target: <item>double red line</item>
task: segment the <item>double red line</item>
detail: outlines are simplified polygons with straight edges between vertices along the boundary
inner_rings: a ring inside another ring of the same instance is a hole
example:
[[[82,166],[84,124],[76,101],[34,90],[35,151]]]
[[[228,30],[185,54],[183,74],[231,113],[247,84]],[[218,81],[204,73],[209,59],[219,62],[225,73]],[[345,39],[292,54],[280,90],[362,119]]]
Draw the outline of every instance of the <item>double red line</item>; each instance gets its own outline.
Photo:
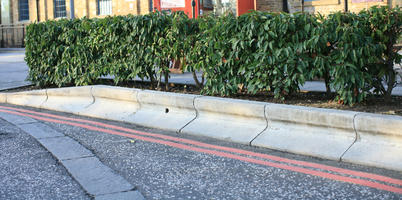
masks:
[[[89,130],[127,137],[154,143],[161,144],[181,149],[209,154],[261,165],[278,168],[334,180],[351,183],[402,194],[402,180],[396,179],[375,174],[351,170],[325,165],[303,161],[295,160],[239,149],[209,144],[197,141],[159,134],[140,131],[90,120],[78,119],[51,114],[4,106],[0,106],[0,112],[29,117],[39,120],[44,121],[84,128]]]

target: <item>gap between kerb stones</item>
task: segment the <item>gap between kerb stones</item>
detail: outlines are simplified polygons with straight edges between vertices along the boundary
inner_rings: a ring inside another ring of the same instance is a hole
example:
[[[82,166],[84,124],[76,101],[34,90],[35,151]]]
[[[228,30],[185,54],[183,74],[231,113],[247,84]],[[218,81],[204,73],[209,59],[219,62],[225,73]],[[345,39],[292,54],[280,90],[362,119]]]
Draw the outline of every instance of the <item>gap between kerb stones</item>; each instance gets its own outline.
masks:
[[[342,159],[344,156],[348,151],[360,138],[358,133],[356,129],[356,123],[355,121],[357,116],[361,114],[362,113],[356,113],[353,118],[353,129],[355,133],[355,139],[352,143],[343,153],[340,157],[339,160],[339,162],[342,162]]]
[[[39,108],[42,108],[43,107],[43,103],[44,105],[48,100],[49,96],[48,93],[48,89],[45,89],[46,99],[40,104]]]
[[[93,90],[94,86],[91,86],[90,89],[90,94],[92,98],[92,102],[88,105],[84,107],[87,108],[94,104],[96,100],[94,95],[93,94]]]
[[[139,93],[144,90],[136,90],[136,95],[135,93],[136,99],[135,99],[138,103],[138,108],[136,112],[132,113],[133,115],[140,110],[141,110],[142,105],[140,100],[139,99]]]
[[[259,133],[249,142],[249,146],[252,146],[252,142],[262,134],[269,128],[269,121],[268,119],[266,109],[267,111],[266,107],[270,104],[265,104],[264,107],[264,116],[266,123],[266,127]]]
[[[193,109],[195,110],[196,114],[196,116],[190,121],[177,131],[176,133],[180,134],[185,127],[186,127],[191,123],[198,118],[199,114],[199,113],[195,105],[195,102],[197,98],[201,98],[205,96],[197,96],[193,98]]]

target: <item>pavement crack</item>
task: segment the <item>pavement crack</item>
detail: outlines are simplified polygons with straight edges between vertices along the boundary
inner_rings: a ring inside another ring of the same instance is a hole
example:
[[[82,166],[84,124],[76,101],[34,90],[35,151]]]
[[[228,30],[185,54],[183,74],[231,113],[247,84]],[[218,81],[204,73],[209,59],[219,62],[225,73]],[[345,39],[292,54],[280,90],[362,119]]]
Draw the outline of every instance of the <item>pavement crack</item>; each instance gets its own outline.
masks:
[[[97,158],[95,155],[90,155],[92,156],[86,156],[78,157],[63,159],[59,159],[62,161],[77,160],[79,159],[90,158],[94,157]]]
[[[103,196],[116,194],[130,192],[135,191],[139,192],[139,189],[138,191],[137,186],[131,186],[133,187],[132,189],[119,191],[108,193],[96,195],[94,196]]]
[[[177,133],[181,133],[182,130],[191,123],[199,117],[199,113],[195,106],[195,101],[197,98],[201,98],[203,96],[197,96],[193,98],[193,107],[196,113],[196,116],[191,120],[187,123],[181,128],[177,131]]]
[[[348,151],[359,139],[359,135],[356,129],[356,121],[355,123],[356,117],[361,113],[356,113],[353,117],[353,129],[355,133],[355,138],[351,145],[343,152],[339,159],[340,163],[341,162],[343,157]]]
[[[44,102],[41,103],[39,107],[40,108],[44,107],[43,106],[43,104],[44,104],[48,101],[49,95],[48,96],[48,91],[49,90],[45,89],[46,99],[45,98]]]
[[[17,126],[22,125],[31,124],[40,123],[36,121],[34,122],[25,122],[17,123],[13,123]]]
[[[62,136],[57,136],[43,137],[37,137],[37,140],[50,139],[63,137],[67,137],[64,135]]]
[[[11,133],[4,132],[0,132],[0,136],[5,136],[10,134]]]
[[[93,90],[94,86],[91,86],[90,89],[90,93],[92,100],[92,102],[88,105],[84,107],[87,108],[94,104],[96,100],[94,95],[93,94]]]
[[[138,104],[138,110],[137,111],[132,114],[134,114],[140,110],[142,106],[140,101],[139,98],[139,93],[143,90],[138,91],[137,89],[135,96],[136,94],[136,100]]]

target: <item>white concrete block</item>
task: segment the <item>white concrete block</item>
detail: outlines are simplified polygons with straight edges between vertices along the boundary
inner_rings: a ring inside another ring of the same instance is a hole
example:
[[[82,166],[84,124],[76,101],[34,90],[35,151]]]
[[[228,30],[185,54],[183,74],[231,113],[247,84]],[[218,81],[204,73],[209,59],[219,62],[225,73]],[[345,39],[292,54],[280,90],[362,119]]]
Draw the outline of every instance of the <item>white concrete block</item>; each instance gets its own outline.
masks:
[[[264,106],[267,104],[258,102],[210,97],[201,97],[195,99],[195,107],[198,113],[197,118],[182,130],[182,133],[205,136],[246,144],[248,144],[260,133],[266,128],[267,124],[264,114]]]
[[[137,99],[137,94],[139,90],[127,88],[120,87],[104,86],[101,85],[97,86],[93,86],[92,92],[95,102],[88,107],[83,110],[78,112],[80,115],[118,121],[126,121],[127,117],[137,112],[139,108],[139,103]]]
[[[300,154],[330,159],[338,161],[345,151],[352,145],[356,138],[356,134],[354,130],[353,121],[356,112],[342,111],[307,107],[273,104],[266,105],[266,115],[268,119],[268,128],[251,143],[255,146],[263,147]]]
[[[131,122],[137,124],[149,127],[164,129],[174,131],[178,131],[188,123],[196,117],[196,112],[193,106],[193,100],[197,97],[196,95],[180,94],[174,93],[153,91],[147,90],[142,90],[138,92],[138,100],[140,103],[140,108],[134,115],[130,116],[127,122]]]
[[[0,103],[6,103],[7,101],[7,93],[0,93]]]
[[[358,134],[358,139],[346,153],[342,158],[343,161],[378,167],[395,170],[402,171],[402,117],[398,116],[383,115],[363,113],[356,116],[355,123],[356,130]]]
[[[47,92],[48,98],[46,102],[41,106],[41,108],[58,111],[76,114],[83,110],[93,103],[94,99],[91,93],[92,86],[84,86],[80,87],[68,87],[64,88],[48,89]]]
[[[28,106],[33,107],[40,108],[43,103],[47,101],[47,95],[46,90],[35,90],[31,91],[28,91],[12,93],[8,93],[7,96],[7,103],[24,106]]]

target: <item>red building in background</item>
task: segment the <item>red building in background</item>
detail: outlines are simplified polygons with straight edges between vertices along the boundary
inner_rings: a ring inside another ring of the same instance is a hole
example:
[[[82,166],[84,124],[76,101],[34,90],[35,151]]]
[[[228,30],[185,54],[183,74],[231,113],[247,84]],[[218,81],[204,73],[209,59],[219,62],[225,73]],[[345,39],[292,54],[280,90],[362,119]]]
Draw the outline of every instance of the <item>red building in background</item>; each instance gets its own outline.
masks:
[[[237,0],[237,16],[239,16],[249,11],[250,10],[256,10],[255,5],[255,1],[253,0]]]
[[[183,11],[190,17],[194,16],[197,17],[208,12],[212,12],[218,8],[217,12],[223,12],[230,11],[234,13],[238,16],[247,12],[250,10],[255,10],[255,4],[254,0],[215,0],[212,3],[212,0],[154,0],[153,5],[154,10],[169,10],[173,12],[176,11]],[[195,5],[193,10],[193,1]]]

